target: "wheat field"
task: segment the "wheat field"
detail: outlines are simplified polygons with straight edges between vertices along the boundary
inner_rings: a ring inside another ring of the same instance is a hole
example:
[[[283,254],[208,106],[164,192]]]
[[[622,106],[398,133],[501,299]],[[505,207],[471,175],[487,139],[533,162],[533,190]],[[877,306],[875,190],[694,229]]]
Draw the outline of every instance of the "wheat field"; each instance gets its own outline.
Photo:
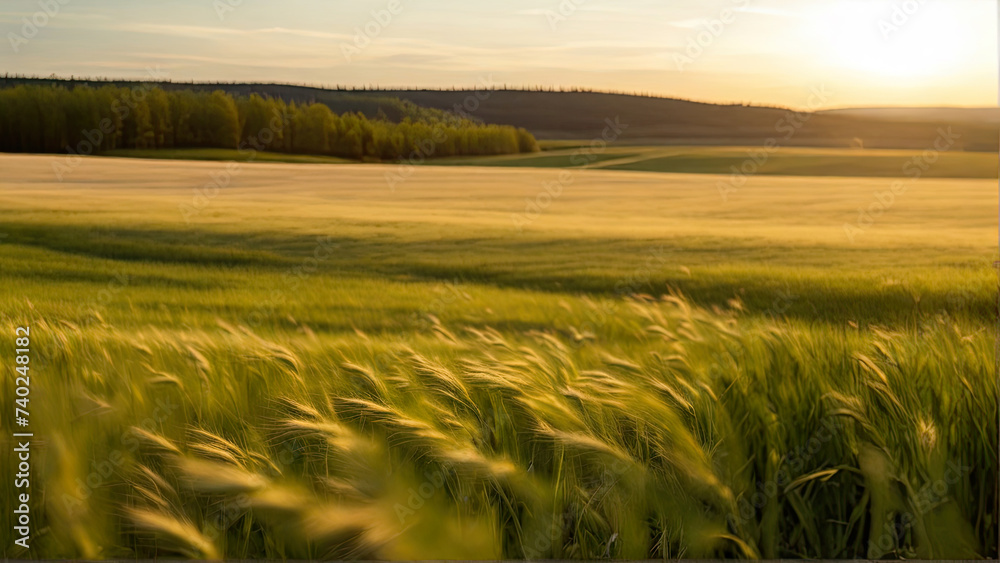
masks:
[[[729,177],[616,171],[157,161],[0,155],[0,332],[0,358],[13,367],[16,327],[31,326],[32,549],[14,546],[13,514],[0,517],[5,558],[382,559],[997,558],[996,226],[996,181],[936,178],[900,180],[890,204],[894,178],[751,177],[732,191]],[[0,463],[3,498],[15,499],[13,462]],[[14,405],[13,368],[0,399]]]

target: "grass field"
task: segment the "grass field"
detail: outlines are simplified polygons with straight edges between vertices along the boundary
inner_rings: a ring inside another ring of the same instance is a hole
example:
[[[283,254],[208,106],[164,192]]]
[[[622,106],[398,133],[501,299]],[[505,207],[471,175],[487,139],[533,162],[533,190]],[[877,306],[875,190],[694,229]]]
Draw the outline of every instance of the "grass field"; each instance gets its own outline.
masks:
[[[933,155],[933,166],[923,166],[924,151],[906,150],[780,147],[767,151],[760,147],[737,147],[633,146],[629,144],[591,145],[563,141],[542,143],[544,152],[532,155],[514,155],[486,158],[468,157],[433,160],[430,164],[453,165],[590,168],[609,170],[698,174],[733,174],[734,170],[753,170],[753,175],[872,177],[909,177],[918,169],[923,178],[998,178],[996,154],[985,152],[945,152]]]
[[[998,177],[997,157],[994,153],[954,151],[926,156],[923,151],[905,150],[861,150],[853,149],[780,147],[768,153],[753,147],[703,147],[635,146],[627,144],[596,145],[570,141],[541,142],[543,149],[540,153],[482,157],[429,158],[422,164],[437,166],[469,166],[543,168],[578,168],[629,171],[732,175],[735,170],[749,170],[754,175],[910,178],[916,175],[926,178],[994,179]],[[110,151],[107,156],[117,157],[221,161],[311,163],[346,163],[351,161],[330,157],[215,149],[129,150]]]
[[[105,156],[112,157],[150,159],[213,161],[262,162],[300,163],[319,164],[337,164],[355,162],[350,160],[331,156],[313,155],[298,155],[252,150],[248,148],[243,150],[208,148],[198,149],[122,149],[105,152]]]
[[[996,181],[942,178],[929,171],[887,200],[894,178],[753,176],[737,189],[719,193],[728,176],[602,170],[198,162],[87,157],[57,182],[50,157],[0,155],[0,267],[0,356],[13,366],[16,327],[30,326],[33,557],[88,559],[162,557],[423,559],[752,557],[893,558],[997,558],[996,261]],[[26,556],[15,546],[9,510],[0,520],[5,558]],[[15,499],[13,463],[0,463],[3,497]],[[0,397],[9,406],[15,399],[12,370]]]

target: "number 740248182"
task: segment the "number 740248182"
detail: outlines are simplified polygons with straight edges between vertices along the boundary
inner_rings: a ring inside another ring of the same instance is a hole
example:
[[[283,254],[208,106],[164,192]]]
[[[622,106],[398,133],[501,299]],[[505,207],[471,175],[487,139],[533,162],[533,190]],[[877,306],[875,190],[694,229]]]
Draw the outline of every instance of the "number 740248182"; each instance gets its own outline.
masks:
[[[28,407],[30,391],[30,378],[28,374],[30,367],[30,327],[20,327],[16,329],[15,340],[15,370],[19,375],[16,379],[16,393],[15,421],[18,426],[24,427],[28,425]]]

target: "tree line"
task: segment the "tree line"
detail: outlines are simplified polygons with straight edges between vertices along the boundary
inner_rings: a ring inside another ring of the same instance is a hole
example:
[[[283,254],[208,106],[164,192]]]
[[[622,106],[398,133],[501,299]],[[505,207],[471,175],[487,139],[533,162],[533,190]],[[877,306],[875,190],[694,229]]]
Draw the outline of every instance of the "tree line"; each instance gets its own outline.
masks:
[[[352,112],[337,114],[324,104],[287,102],[281,99],[254,94],[237,98],[224,92],[170,91],[151,85],[140,85],[130,88],[107,85],[100,87],[78,86],[70,89],[60,86],[20,85],[0,91],[0,152],[16,152],[92,154],[121,149],[216,148],[334,156],[363,160],[391,160],[434,157],[511,154],[538,151],[536,139],[525,129],[479,123],[467,117],[442,112],[421,114],[418,119],[406,118],[399,122]]]

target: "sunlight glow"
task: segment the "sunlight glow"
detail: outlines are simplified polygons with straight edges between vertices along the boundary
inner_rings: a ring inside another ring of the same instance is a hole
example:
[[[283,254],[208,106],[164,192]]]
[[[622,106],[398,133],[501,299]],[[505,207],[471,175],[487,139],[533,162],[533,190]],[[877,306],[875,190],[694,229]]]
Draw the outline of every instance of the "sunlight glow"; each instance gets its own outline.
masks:
[[[961,23],[960,13],[967,7],[958,2],[948,4],[923,2],[919,0],[897,1],[847,1],[823,5],[813,19],[817,35],[825,40],[823,47],[830,63],[846,69],[865,72],[884,77],[909,78],[939,77],[969,67],[977,53],[972,37]]]
[[[501,2],[442,0],[415,3],[385,25],[373,20],[390,0],[291,0],[296,9],[282,8],[288,3],[219,0],[215,3],[234,7],[220,19],[210,0],[172,0],[168,2],[131,2],[112,0],[72,3],[28,41],[25,18],[38,11],[38,0],[0,0],[0,50],[17,46],[17,56],[0,55],[3,73],[148,79],[150,67],[159,69],[173,81],[239,81],[412,88],[475,87],[484,77],[514,87],[559,87],[638,92],[719,103],[753,103],[805,108],[813,89],[822,86],[832,92],[826,107],[867,106],[994,106],[998,97],[997,0],[506,0]],[[358,34],[367,27],[378,31],[373,36]]]

